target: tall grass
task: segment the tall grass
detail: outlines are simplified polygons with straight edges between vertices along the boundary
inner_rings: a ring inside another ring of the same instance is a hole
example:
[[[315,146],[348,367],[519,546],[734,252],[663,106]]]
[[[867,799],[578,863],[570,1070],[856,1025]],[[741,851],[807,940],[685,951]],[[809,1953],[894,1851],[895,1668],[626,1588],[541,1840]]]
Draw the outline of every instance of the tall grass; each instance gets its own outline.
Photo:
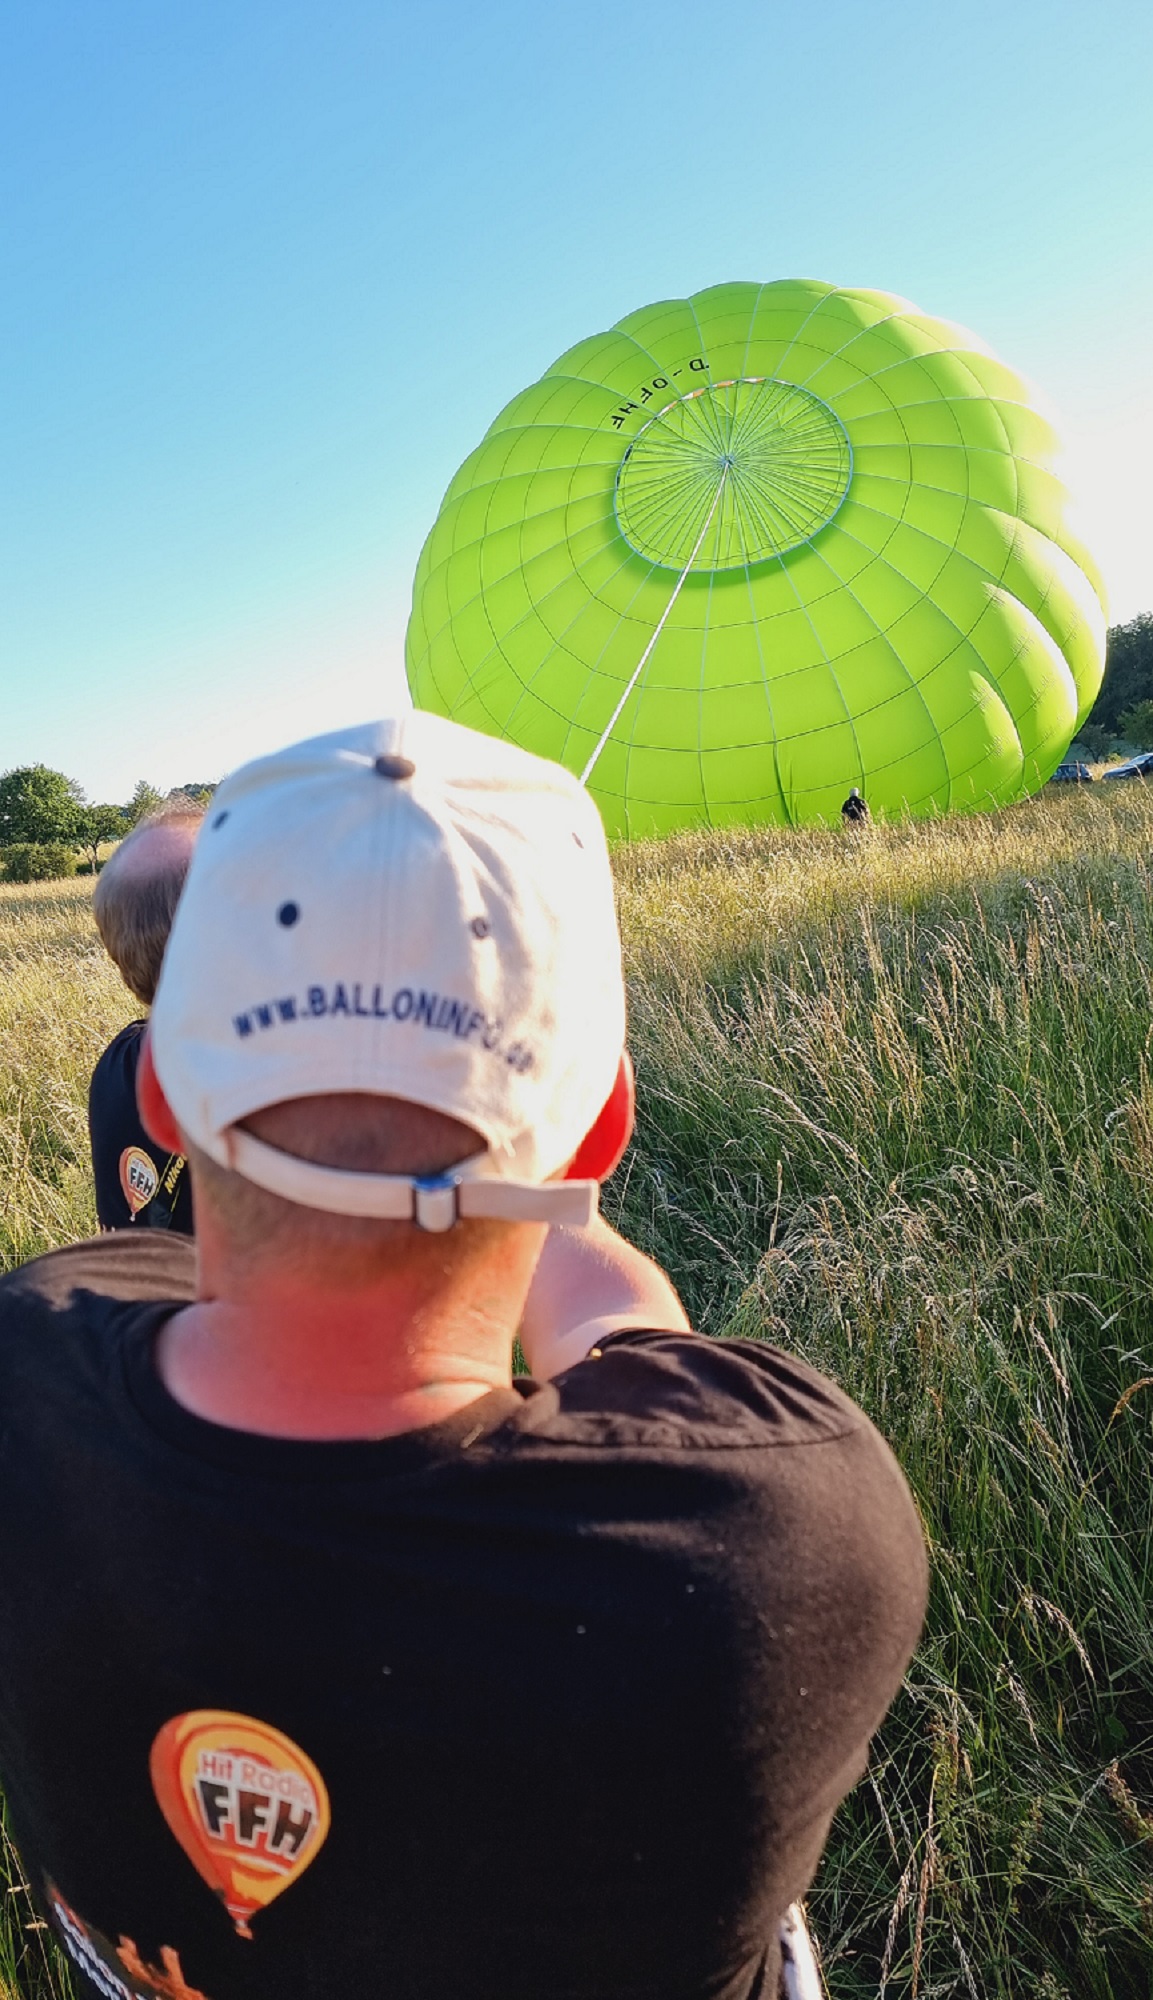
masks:
[[[98,1054],[118,1028],[140,1011],[123,987],[96,938],[91,915],[91,880],[47,885],[0,886],[0,1270],[61,1243],[91,1234],[96,1226],[88,1151],[86,1108],[88,1079]]]
[[[792,1345],[836,1377],[876,1417],[912,1480],[932,1549],[934,1585],[926,1636],[860,1788],[839,1815],[811,1903],[835,2000],[1032,1996],[1045,2000],[1148,2000],[1153,1988],[1153,1667],[1150,1475],[1153,1435],[1153,795],[1122,785],[1042,801],[995,817],[853,832],[710,834],[619,850],[616,859],[642,1109],[637,1143],[605,1206],[672,1269],[700,1326]],[[92,1227],[82,1103],[92,1060],[133,1008],[93,943],[83,884],[50,893],[0,889],[0,1262],[11,1262]],[[68,1989],[17,1893],[0,1919],[0,1995],[53,2000]]]
[[[0,1995],[3,2000],[73,2000],[75,1991],[64,1955],[54,1942],[51,1930],[32,1901],[4,1820],[0,1817]]]
[[[1153,1989],[1153,1538],[1149,1492],[1153,1435],[1153,799],[1121,789],[1045,801],[987,820],[837,834],[712,836],[623,851],[617,856],[643,1126],[617,1201],[626,1227],[668,1264],[705,1330],[777,1339],[833,1374],[880,1423],[912,1481],[931,1546],[935,1582],[926,1637],[863,1784],[841,1814],[812,1902],[833,1995],[1033,1995],[1146,2000]]]
[[[0,1269],[5,1269],[58,1244],[91,1234],[96,1226],[88,1154],[86,1104],[88,1077],[102,1046],[133,1013],[133,1005],[96,941],[91,915],[91,881],[0,888]],[[0,2000],[68,2000],[74,1989],[65,1963],[29,1898],[5,1827],[0,1823]]]

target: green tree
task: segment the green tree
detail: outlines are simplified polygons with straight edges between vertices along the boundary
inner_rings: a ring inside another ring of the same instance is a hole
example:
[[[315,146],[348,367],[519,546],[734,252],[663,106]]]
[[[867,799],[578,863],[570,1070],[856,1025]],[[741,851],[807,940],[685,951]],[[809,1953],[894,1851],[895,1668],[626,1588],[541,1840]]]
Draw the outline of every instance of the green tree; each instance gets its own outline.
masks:
[[[111,803],[81,806],[78,817],[77,836],[80,843],[91,856],[93,875],[97,872],[99,864],[98,850],[101,843],[120,839],[128,829],[124,809]]]
[[[1142,750],[1153,749],[1153,698],[1147,698],[1137,703],[1122,714],[1119,720],[1118,733],[1128,742]]]
[[[1113,742],[1113,733],[1102,725],[1095,721],[1089,721],[1081,728],[1075,743],[1071,748],[1071,753],[1079,748],[1090,759],[1104,759],[1109,755]]]
[[[78,817],[84,802],[83,792],[76,781],[42,764],[10,770],[0,777],[0,847],[24,844],[76,843]]]
[[[1105,671],[1102,686],[1090,719],[1113,733],[1117,732],[1122,714],[1153,698],[1153,613],[1143,613],[1124,625],[1112,628],[1108,634]]]
[[[174,788],[168,795],[168,802],[182,804],[186,801],[195,808],[206,808],[220,781],[191,781]]]
[[[151,785],[147,780],[141,779],[137,784],[129,802],[123,809],[125,821],[129,828],[136,825],[140,819],[150,813],[157,811],[164,803],[164,797],[155,786]]]

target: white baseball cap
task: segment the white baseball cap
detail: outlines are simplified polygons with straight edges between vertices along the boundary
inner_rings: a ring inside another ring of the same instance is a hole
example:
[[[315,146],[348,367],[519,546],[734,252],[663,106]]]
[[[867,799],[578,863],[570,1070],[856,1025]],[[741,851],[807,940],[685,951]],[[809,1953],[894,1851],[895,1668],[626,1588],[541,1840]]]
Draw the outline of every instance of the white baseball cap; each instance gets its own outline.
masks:
[[[200,833],[170,939],[151,1018],[152,1053],[159,1081],[180,1129],[211,1158],[292,1201],[338,1213],[411,1219],[436,1230],[468,1214],[586,1224],[596,1212],[596,1182],[548,1181],[571,1159],[612,1091],[625,1040],[624,990],[609,859],[597,809],[576,780],[559,766],[430,714],[416,712],[304,742],[239,769],[217,790]],[[237,1128],[251,1114],[282,1101],[345,1091],[394,1096],[440,1111],[477,1130],[487,1149],[442,1177],[423,1179],[330,1169],[285,1153]]]

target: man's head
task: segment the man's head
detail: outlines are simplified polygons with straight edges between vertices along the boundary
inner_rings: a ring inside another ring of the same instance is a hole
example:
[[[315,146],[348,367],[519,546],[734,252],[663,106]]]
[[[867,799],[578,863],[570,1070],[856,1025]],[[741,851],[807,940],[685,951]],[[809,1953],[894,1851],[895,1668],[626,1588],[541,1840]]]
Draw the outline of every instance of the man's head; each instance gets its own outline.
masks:
[[[93,902],[94,916],[102,941],[130,991],[146,1006],[152,1005],[175,912],[204,813],[187,806],[147,815],[120,843],[97,879]]]
[[[613,1091],[625,1039],[623,986],[609,866],[599,815],[578,783],[556,765],[420,712],[297,746],[239,771],[215,795],[174,929],[151,1025],[157,1085],[206,1180],[225,1172],[276,1202],[349,1220],[413,1222],[438,1233],[462,1216],[507,1222],[588,1219],[595,1191],[561,1178]],[[145,1062],[142,1104],[153,1089]]]

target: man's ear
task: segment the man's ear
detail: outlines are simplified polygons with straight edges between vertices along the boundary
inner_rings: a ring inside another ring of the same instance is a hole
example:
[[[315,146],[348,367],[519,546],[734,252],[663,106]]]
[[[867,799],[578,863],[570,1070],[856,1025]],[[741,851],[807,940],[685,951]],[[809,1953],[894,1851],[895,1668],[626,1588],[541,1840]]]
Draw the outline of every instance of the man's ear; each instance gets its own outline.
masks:
[[[635,1079],[631,1059],[626,1048],[622,1053],[614,1085],[600,1113],[565,1170],[564,1179],[589,1179],[604,1181],[616,1170],[631,1140],[635,1121]]]
[[[184,1142],[155,1070],[149,1032],[146,1028],[143,1038],[136,1078],[137,1107],[146,1131],[156,1144],[171,1154],[183,1154]]]

